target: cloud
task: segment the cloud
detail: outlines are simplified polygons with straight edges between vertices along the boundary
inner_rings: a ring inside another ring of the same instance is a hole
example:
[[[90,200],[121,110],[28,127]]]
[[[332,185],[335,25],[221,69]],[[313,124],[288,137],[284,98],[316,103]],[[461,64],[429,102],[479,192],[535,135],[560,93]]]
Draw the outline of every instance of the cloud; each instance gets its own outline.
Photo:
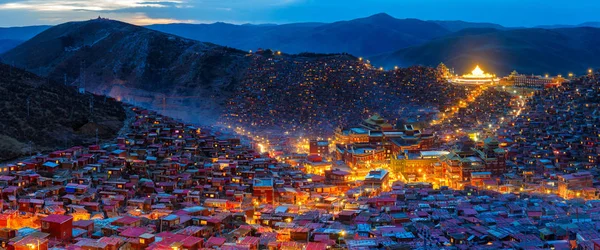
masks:
[[[120,0],[116,1],[112,0],[95,0],[91,1],[81,0],[25,0],[21,1],[8,1],[5,3],[0,4],[0,10],[24,10],[44,12],[61,11],[112,11],[129,8],[162,8],[178,6],[185,6],[186,1],[182,0],[146,0],[142,1],[138,0]]]
[[[155,18],[149,17],[144,13],[135,13],[132,15],[126,16],[118,19],[122,21],[133,24],[143,26],[145,25],[158,24],[183,23],[201,23],[200,21],[194,20],[184,20],[169,18]]]

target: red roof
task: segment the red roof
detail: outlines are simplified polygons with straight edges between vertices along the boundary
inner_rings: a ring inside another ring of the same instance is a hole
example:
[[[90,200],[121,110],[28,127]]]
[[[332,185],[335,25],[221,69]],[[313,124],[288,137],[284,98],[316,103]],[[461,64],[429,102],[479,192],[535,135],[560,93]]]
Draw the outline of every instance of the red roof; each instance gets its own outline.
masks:
[[[115,224],[119,223],[123,224],[131,224],[136,222],[140,220],[139,218],[129,216],[125,216],[123,217],[118,219],[111,224]]]
[[[57,223],[61,224],[66,222],[73,219],[72,218],[71,216],[61,215],[53,214],[46,217],[41,220],[47,222]]]
[[[206,247],[219,246],[223,245],[226,241],[226,239],[225,238],[217,237],[211,237],[207,240],[206,245]]]
[[[138,227],[130,227],[132,228],[128,228],[119,234],[122,236],[132,238],[136,238],[145,233],[146,233],[146,228]]]
[[[247,236],[249,237],[245,237],[239,244],[244,245],[258,245],[261,238],[255,237]]]
[[[309,242],[306,247],[306,250],[323,250],[327,249],[327,244],[323,243]]]

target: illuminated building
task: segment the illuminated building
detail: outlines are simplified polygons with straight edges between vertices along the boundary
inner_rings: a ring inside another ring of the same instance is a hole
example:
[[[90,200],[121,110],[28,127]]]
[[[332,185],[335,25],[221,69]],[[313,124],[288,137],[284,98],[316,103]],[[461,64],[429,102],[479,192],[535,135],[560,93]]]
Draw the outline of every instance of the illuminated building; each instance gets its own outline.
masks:
[[[558,191],[560,196],[564,198],[583,198],[587,196],[587,192],[588,188],[592,193],[596,192],[594,188],[592,188],[593,184],[593,175],[586,171],[582,171],[577,173],[562,175],[558,175]]]
[[[426,181],[427,175],[433,178],[434,165],[439,162],[441,156],[449,154],[449,151],[410,151],[406,150],[406,151],[395,153],[391,159],[390,165],[394,172],[401,174],[405,181],[409,182],[422,181]]]
[[[336,129],[335,134],[336,142],[344,144],[357,143],[382,142],[384,134],[389,133],[396,131],[392,125],[378,114],[375,114],[370,117],[360,122],[358,126],[349,128],[340,128]]]
[[[309,145],[309,153],[312,154],[322,156],[323,154],[327,154],[329,151],[329,145],[328,141],[324,140],[310,140]]]
[[[362,128],[356,128],[344,129],[338,128],[335,133],[336,142],[343,144],[358,143],[365,143],[369,142],[369,132],[366,130]]]
[[[392,138],[390,139],[392,152],[402,152],[406,150],[411,150],[428,149],[432,147],[435,141],[434,135],[429,133],[423,133],[420,129],[416,128],[414,124],[405,124],[401,126],[400,133],[398,137]]]
[[[45,250],[49,249],[48,244],[50,240],[49,234],[47,233],[36,232],[21,238],[15,238],[16,240],[8,243],[9,249],[20,250],[33,250],[31,249],[40,250]]]
[[[443,80],[451,78],[452,76],[453,75],[451,70],[447,68],[447,67],[444,63],[440,63],[436,68],[436,75],[438,79],[439,80]]]
[[[486,73],[477,65],[473,71],[469,74],[461,75],[463,76],[457,76],[451,79],[452,82],[460,84],[473,84],[478,85],[489,84],[493,84],[499,82],[500,79],[495,76],[497,75],[493,74]]]
[[[561,84],[566,81],[562,76],[549,77],[548,75],[544,76],[529,75],[519,74],[514,70],[506,79],[507,83],[512,85],[516,87],[526,88],[541,89],[546,87],[557,86]]]
[[[380,116],[376,114],[367,119],[363,120],[358,127],[351,128],[346,130],[338,130],[336,137],[341,144],[336,144],[336,156],[337,160],[343,160],[349,165],[353,167],[360,167],[365,166],[367,162],[373,163],[387,161],[391,158],[393,153],[403,152],[405,150],[413,150],[428,149],[432,147],[435,141],[435,136],[430,133],[424,133],[420,128],[419,123],[413,122],[401,122],[396,128]],[[362,137],[358,137],[354,135],[362,135]]]
[[[340,186],[346,186],[351,180],[351,176],[349,172],[344,171],[337,169],[333,170],[329,170],[325,172],[325,179],[327,184],[330,184]]]
[[[338,159],[344,160],[345,163],[352,167],[363,167],[369,162],[382,161],[386,159],[386,151],[383,147],[379,147],[375,145],[365,144],[355,144],[351,145],[337,145],[336,152]]]
[[[492,176],[497,176],[501,175],[506,172],[506,151],[499,147],[499,142],[496,138],[491,137],[484,139],[484,144],[483,148],[474,150],[478,155],[478,157],[482,159],[484,163],[486,172],[491,172]]]
[[[74,217],[62,215],[55,215],[53,214],[41,219],[41,224],[42,232],[50,234],[51,237],[59,240],[66,241],[70,240],[72,238],[73,218]]]
[[[385,188],[389,180],[389,173],[387,170],[381,169],[377,169],[379,170],[372,170],[365,176],[364,185],[368,187]]]
[[[272,178],[258,178],[253,180],[253,196],[255,197],[259,197],[263,203],[272,203],[274,200],[274,182]]]
[[[490,172],[491,177],[496,177],[506,172],[506,152],[502,149],[498,147],[498,140],[491,138],[487,138],[484,142],[484,146],[480,149],[474,147],[473,141],[469,140],[463,142],[462,148],[454,150],[448,154],[440,157],[440,162],[442,169],[444,169],[444,176],[439,176],[445,180],[446,184],[452,188],[461,189],[466,185],[471,185],[471,180],[474,172],[478,179],[481,175],[476,173]]]
[[[304,163],[304,165],[307,173],[315,173],[313,174],[323,175],[326,171],[331,170],[332,164],[331,162],[315,161],[308,161]]]
[[[373,115],[367,119],[363,120],[361,124],[359,125],[370,131],[390,131],[394,129],[392,124],[391,124],[384,119],[378,114]]]

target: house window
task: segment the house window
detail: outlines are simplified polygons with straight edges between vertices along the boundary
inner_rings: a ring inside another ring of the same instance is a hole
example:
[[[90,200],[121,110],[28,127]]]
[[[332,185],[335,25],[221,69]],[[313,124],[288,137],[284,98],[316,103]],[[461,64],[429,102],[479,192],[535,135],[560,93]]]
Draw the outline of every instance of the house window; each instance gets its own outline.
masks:
[[[145,240],[141,238],[140,237],[140,242],[141,244],[145,244]]]
[[[47,222],[42,222],[42,229],[48,229],[49,227],[49,223]]]

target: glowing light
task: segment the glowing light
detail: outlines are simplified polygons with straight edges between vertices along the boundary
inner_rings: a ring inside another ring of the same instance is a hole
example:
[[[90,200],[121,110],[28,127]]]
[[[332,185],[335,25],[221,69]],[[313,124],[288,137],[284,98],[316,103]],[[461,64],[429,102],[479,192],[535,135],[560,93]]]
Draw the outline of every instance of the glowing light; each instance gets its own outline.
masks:
[[[267,152],[266,147],[262,144],[260,143],[258,144],[259,150],[262,154],[263,153]]]
[[[477,65],[475,69],[472,71],[472,75],[475,76],[484,76],[484,71],[480,69],[479,65]]]

